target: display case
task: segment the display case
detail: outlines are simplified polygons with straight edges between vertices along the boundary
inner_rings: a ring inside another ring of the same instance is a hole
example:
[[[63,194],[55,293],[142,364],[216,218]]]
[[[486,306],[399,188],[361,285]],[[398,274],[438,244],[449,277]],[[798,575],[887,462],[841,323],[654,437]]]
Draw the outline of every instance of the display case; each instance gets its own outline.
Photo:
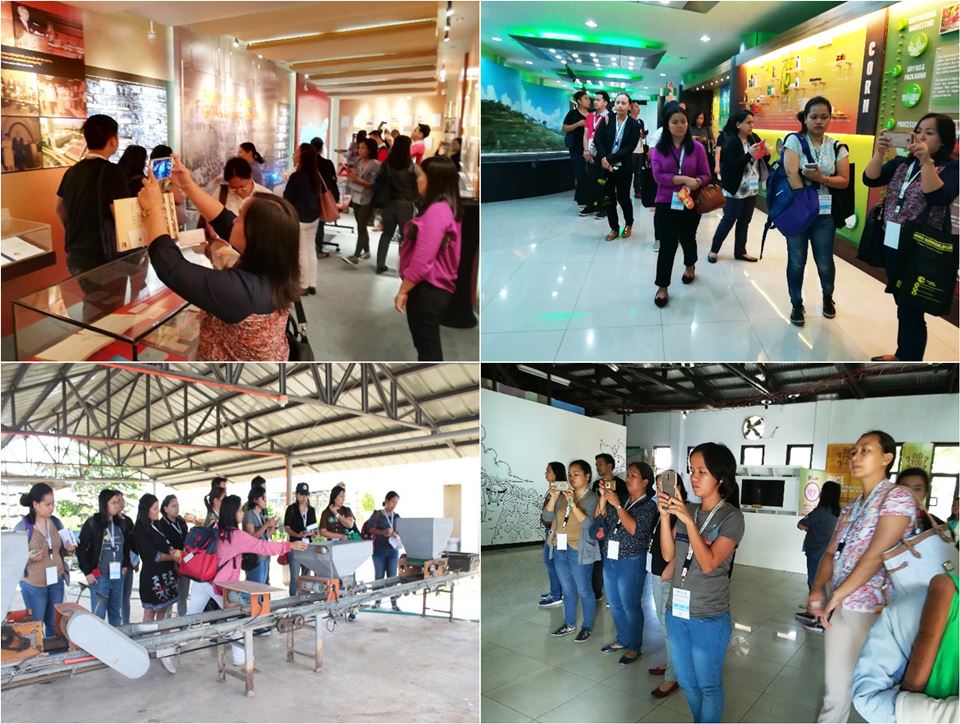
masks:
[[[51,228],[49,224],[14,218],[3,218],[2,223],[2,238],[0,238],[0,270],[3,282],[55,264],[56,259],[52,243]]]
[[[195,316],[188,315],[182,320],[173,321],[188,307],[188,303],[164,285],[155,275],[146,249],[141,249],[114,261],[14,301],[15,348],[17,360],[47,360],[66,361],[119,359],[128,360],[151,359],[188,359],[195,348],[198,325]],[[191,262],[210,264],[196,249],[185,249],[184,254]]]

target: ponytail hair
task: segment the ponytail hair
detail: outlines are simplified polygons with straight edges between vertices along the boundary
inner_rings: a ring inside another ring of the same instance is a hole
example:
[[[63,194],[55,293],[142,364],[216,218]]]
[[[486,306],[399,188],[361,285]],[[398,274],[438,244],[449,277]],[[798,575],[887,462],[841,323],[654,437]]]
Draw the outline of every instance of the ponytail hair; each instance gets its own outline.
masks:
[[[395,498],[399,498],[399,494],[394,491],[389,491],[385,496],[383,505],[385,506],[387,502]]]
[[[703,457],[705,466],[710,473],[719,483],[719,492],[722,499],[736,508],[740,508],[739,486],[736,479],[737,462],[732,452],[723,444],[708,442],[696,446],[691,452],[691,456],[696,453],[700,453]]]
[[[219,530],[219,536],[221,540],[231,541],[231,536],[233,531],[238,529],[237,519],[237,513],[240,509],[242,504],[241,498],[236,495],[230,495],[226,497],[221,506],[221,511],[217,526]]]
[[[811,108],[816,105],[825,105],[828,109],[829,112],[832,116],[832,105],[826,97],[820,96],[815,96],[807,101],[804,107],[804,109],[797,114],[797,118],[800,124],[800,134],[804,134],[807,130],[805,122]]]
[[[45,483],[37,483],[32,486],[28,492],[21,495],[19,504],[30,509],[26,517],[31,524],[36,523],[36,512],[33,504],[39,504],[47,494],[53,494],[53,490],[51,486]]]
[[[264,158],[260,155],[255,146],[252,142],[245,142],[240,144],[240,148],[241,148],[245,151],[252,153],[254,160],[259,164],[264,164]]]
[[[208,512],[213,511],[213,502],[226,494],[226,490],[218,486],[212,489],[203,499],[204,504]]]

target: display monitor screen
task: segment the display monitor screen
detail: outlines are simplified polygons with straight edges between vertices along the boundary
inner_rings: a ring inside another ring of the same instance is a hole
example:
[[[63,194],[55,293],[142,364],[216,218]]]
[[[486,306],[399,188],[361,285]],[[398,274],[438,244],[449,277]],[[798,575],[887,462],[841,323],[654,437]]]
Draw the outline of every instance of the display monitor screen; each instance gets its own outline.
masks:
[[[766,507],[783,507],[785,481],[778,479],[741,479],[741,505],[758,505]]]

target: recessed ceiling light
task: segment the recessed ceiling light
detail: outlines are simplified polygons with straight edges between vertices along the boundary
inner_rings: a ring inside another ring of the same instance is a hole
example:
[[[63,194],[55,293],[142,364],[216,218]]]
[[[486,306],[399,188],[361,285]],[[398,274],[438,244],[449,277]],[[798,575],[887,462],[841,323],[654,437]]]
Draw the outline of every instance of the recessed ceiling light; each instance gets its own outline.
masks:
[[[595,57],[598,55],[594,52],[591,52],[590,55],[591,57]]]
[[[533,61],[528,60],[524,62],[529,65],[533,65]]]
[[[660,73],[661,78],[662,77],[666,77],[666,74],[664,73]]]
[[[547,50],[551,53],[556,53],[556,50],[551,48]]]
[[[592,19],[588,19],[585,23],[586,27],[594,28],[598,27],[598,24],[593,20]]]
[[[502,38],[495,36],[494,36],[490,39],[495,42],[499,42],[502,41]]]
[[[711,39],[709,35],[705,34],[704,34],[700,36],[700,40],[703,42],[709,42]]]

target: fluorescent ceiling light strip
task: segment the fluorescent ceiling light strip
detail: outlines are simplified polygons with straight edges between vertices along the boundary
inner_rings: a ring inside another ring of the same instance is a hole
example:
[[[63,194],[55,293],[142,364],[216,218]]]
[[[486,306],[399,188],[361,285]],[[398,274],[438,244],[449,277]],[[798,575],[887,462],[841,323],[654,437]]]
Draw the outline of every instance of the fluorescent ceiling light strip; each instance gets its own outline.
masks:
[[[371,58],[383,57],[387,55],[386,53],[372,53],[368,54],[332,57],[326,58],[320,58],[298,61],[290,65],[302,65],[307,64],[340,61],[353,60]]]
[[[314,37],[319,37],[326,34],[346,33],[364,30],[378,29],[416,24],[427,22],[435,22],[435,18],[418,18],[418,19],[399,21],[336,29],[336,30],[311,33],[296,34],[251,40],[245,42],[249,45]]]

